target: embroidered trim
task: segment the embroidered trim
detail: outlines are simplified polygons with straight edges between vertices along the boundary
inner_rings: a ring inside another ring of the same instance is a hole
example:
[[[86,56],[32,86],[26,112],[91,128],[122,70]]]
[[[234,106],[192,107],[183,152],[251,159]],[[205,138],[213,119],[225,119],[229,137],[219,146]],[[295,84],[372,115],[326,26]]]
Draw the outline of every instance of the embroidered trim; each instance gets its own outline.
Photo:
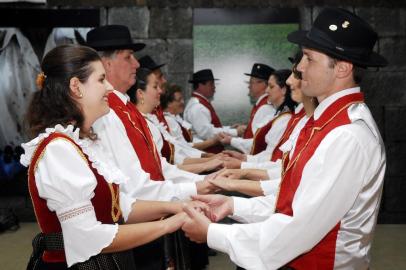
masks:
[[[86,204],[86,205],[69,210],[60,214],[58,214],[58,218],[60,222],[62,222],[72,218],[88,212],[94,211],[94,208],[92,204]]]

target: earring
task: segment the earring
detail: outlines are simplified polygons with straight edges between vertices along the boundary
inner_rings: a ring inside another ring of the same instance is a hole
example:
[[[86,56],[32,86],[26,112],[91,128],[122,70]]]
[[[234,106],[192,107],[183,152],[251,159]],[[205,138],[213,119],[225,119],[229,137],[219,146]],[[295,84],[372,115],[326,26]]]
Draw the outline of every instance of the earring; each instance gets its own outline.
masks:
[[[83,93],[81,91],[79,94],[80,99],[81,98],[83,97]]]
[[[144,99],[141,99],[141,103],[143,106],[144,102]]]

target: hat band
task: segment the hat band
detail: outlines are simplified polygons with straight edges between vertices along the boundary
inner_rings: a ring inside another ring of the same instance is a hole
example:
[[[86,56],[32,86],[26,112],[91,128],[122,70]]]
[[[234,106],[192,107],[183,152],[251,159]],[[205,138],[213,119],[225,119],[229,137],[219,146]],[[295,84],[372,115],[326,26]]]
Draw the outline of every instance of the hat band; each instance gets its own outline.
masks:
[[[133,43],[131,39],[113,39],[109,40],[104,40],[98,41],[94,43],[88,43],[88,45],[93,46],[103,47],[116,46],[132,44]]]
[[[326,34],[318,29],[314,27],[313,26],[309,32],[308,32],[306,36],[311,40],[319,43],[319,44],[324,46],[332,50],[334,50],[341,53],[343,57],[347,57],[359,59],[363,60],[367,60],[369,59],[372,52],[372,50],[367,48],[353,47],[348,47],[340,45],[335,42]]]

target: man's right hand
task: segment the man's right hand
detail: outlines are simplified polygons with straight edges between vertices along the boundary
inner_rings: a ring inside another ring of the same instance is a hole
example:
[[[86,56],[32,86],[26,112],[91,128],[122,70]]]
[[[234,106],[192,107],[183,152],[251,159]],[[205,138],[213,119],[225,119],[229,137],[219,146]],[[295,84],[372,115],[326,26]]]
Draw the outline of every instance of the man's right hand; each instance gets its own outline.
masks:
[[[234,208],[233,199],[230,197],[222,195],[217,194],[215,195],[198,195],[192,196],[192,199],[201,201],[205,203],[209,206],[210,210],[204,214],[208,217],[211,221],[216,222],[223,219],[224,218],[229,215],[233,214]]]
[[[232,150],[224,150],[222,153],[226,154],[231,157],[238,159],[242,161],[246,161],[247,159],[246,155],[242,153]]]
[[[246,177],[246,170],[244,169],[226,169],[218,172],[218,173],[214,179],[221,178],[222,178],[241,179]]]
[[[197,193],[200,194],[209,194],[214,193],[220,190],[221,189],[217,187],[211,183],[207,180],[202,180],[197,182],[196,183]]]

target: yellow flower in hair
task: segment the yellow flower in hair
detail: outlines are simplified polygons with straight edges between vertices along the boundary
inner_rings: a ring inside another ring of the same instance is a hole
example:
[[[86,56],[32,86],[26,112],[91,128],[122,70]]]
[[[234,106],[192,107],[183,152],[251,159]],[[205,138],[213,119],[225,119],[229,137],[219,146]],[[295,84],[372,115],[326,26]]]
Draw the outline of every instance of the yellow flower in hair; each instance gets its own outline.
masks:
[[[44,72],[42,72],[38,74],[36,80],[36,84],[39,90],[42,90],[43,89],[46,77],[46,74],[45,76]]]

